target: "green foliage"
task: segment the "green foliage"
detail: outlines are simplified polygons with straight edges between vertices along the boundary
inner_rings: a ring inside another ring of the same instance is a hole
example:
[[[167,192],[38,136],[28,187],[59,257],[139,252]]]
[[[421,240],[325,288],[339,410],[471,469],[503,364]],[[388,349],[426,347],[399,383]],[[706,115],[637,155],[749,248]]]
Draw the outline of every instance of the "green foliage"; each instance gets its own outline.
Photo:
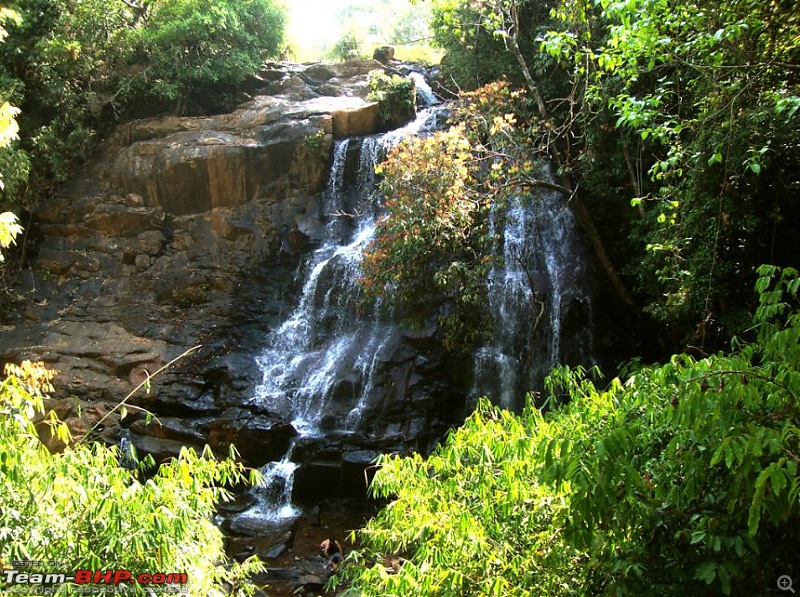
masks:
[[[393,501],[357,535],[366,547],[352,556],[344,569],[362,595],[701,595],[766,594],[772,591],[779,575],[797,576],[800,518],[800,279],[796,270],[762,266],[757,284],[760,298],[754,321],[758,336],[753,343],[736,343],[733,352],[697,360],[678,354],[665,365],[639,368],[627,381],[614,380],[606,390],[599,389],[579,370],[556,369],[548,380],[552,400],[567,395],[569,403],[543,414],[531,405],[518,417],[482,402],[463,428],[453,432],[431,457],[383,457],[371,491]]]
[[[444,325],[451,330],[448,341],[452,346],[467,340],[458,332],[477,331],[475,325],[469,325],[485,294],[485,267],[474,267],[480,260],[481,247],[485,236],[485,207],[471,190],[470,147],[459,127],[423,139],[412,139],[399,144],[377,171],[383,175],[381,190],[386,197],[384,208],[387,214],[378,221],[375,239],[366,252],[362,264],[362,283],[369,295],[388,293],[398,301],[405,316],[414,323],[424,322],[434,312],[442,312]]]
[[[471,418],[425,461],[418,455],[406,458],[385,455],[378,460],[380,467],[370,490],[377,496],[394,500],[358,533],[358,539],[369,547],[351,555],[343,570],[354,576],[355,591],[365,596],[575,595],[582,575],[580,555],[566,547],[557,537],[568,513],[565,497],[536,482],[539,466],[534,457],[539,436],[534,432],[540,415],[531,410],[523,419],[481,400]]]
[[[8,167],[9,163],[3,163],[12,155],[7,149],[18,137],[19,128],[16,118],[19,113],[19,109],[6,102],[0,106],[0,189],[5,188],[9,181],[3,179],[3,173],[9,171],[18,172]],[[22,233],[22,228],[19,224],[17,216],[11,212],[1,212],[0,217],[0,249],[5,249],[14,244],[17,236]],[[19,16],[16,12],[0,6],[0,41],[6,38],[7,32],[3,25],[6,21],[18,22]],[[16,177],[12,179],[12,188],[18,182]],[[0,264],[5,258],[0,250]]]
[[[0,107],[0,190],[10,187],[11,193],[18,189],[16,187],[27,177],[27,164],[15,164],[15,159],[19,159],[19,154],[13,151],[9,146],[18,139],[19,126],[16,119],[20,110],[6,101]],[[15,235],[7,236],[14,230],[10,226],[16,223],[7,221],[7,214],[4,214],[3,229],[0,233],[0,247],[5,248],[12,242]],[[1,24],[17,13],[11,13],[7,9],[0,7],[0,41],[6,36],[6,31]],[[3,178],[3,173],[11,172],[11,177]]]
[[[565,3],[565,8],[554,13],[559,21],[542,39],[542,49],[572,70],[574,83],[586,87],[583,112],[609,111],[615,118],[614,125],[627,148],[635,148],[635,156],[626,155],[630,168],[650,175],[632,188],[641,217],[632,237],[646,253],[631,263],[628,271],[639,279],[651,313],[686,332],[705,322],[699,337],[682,339],[702,344],[710,323],[740,332],[741,313],[747,302],[741,280],[751,280],[757,265],[766,258],[792,265],[797,248],[782,241],[782,234],[793,235],[799,221],[787,213],[794,213],[800,155],[794,142],[800,122],[795,107],[800,93],[794,73],[800,63],[799,19],[797,13],[788,3],[747,0],[712,2],[646,0],[642,2],[602,1],[594,14],[584,2]]]
[[[412,78],[396,75],[390,75],[380,70],[374,70],[369,73],[369,100],[378,102],[379,115],[383,123],[388,126],[399,121],[406,121],[412,118],[416,111],[416,101],[415,84]]]
[[[158,97],[178,101],[178,113],[185,110],[191,94],[202,95],[214,92],[216,86],[231,86],[240,83],[248,74],[257,71],[265,57],[278,55],[283,46],[285,14],[273,0],[162,0],[154,5],[144,26],[137,31],[136,39],[141,57],[136,60],[146,65],[147,71],[143,83],[147,89]]]
[[[16,118],[19,113],[19,109],[6,102],[0,108],[0,147],[6,147],[12,142],[18,138],[18,133],[19,129]]]
[[[248,594],[246,575],[259,568],[257,561],[231,565],[225,563],[222,534],[211,521],[217,501],[229,498],[224,487],[247,481],[246,471],[231,458],[218,462],[207,449],[200,455],[184,449],[179,457],[160,467],[156,475],[143,481],[137,472],[120,467],[118,450],[98,444],[71,444],[61,453],[51,454],[40,441],[32,421],[43,409],[43,398],[53,374],[39,364],[25,363],[21,367],[6,366],[7,377],[0,384],[0,451],[4,482],[0,487],[0,559],[7,563],[17,560],[62,562],[63,571],[82,569],[126,569],[135,573],[187,573],[189,593],[200,595]],[[70,438],[66,426],[49,417],[53,433],[68,443]],[[75,594],[75,584],[56,585],[56,595]],[[145,587],[133,584],[137,594],[145,594]]]
[[[433,3],[431,25],[434,32],[434,41],[447,52],[443,61],[444,75],[459,88],[470,90],[497,79],[513,70],[510,56],[503,52],[502,42],[494,38],[490,32],[480,27],[480,7],[472,3],[447,1],[438,1]]]
[[[343,35],[334,45],[330,52],[331,57],[338,60],[343,61],[360,58],[361,56],[361,44],[355,34],[351,32]]]
[[[124,3],[100,0],[47,2],[33,0],[19,5],[20,22],[9,30],[9,36],[1,50],[0,94],[9,98],[23,110],[20,119],[20,143],[3,152],[2,160],[10,183],[3,198],[8,203],[27,208],[55,184],[63,182],[72,174],[74,164],[85,158],[107,106],[120,107],[122,101],[117,99],[125,59],[131,48],[125,37],[131,25],[132,15]]]
[[[557,3],[550,0],[539,2],[527,0],[502,1],[492,0],[469,1],[461,0],[435,0],[432,4],[431,26],[435,43],[447,52],[442,62],[444,84],[459,89],[472,90],[502,78],[507,78],[516,85],[523,84],[523,78],[513,54],[507,51],[505,35],[509,28],[506,19],[513,12],[519,17],[519,24],[516,31],[521,51],[528,57],[530,66],[539,83],[545,86],[549,96],[558,97],[563,74],[553,69],[553,61],[546,55],[536,51],[536,39],[548,30],[552,22],[550,10]]]
[[[259,68],[264,57],[277,54],[283,43],[284,9],[272,0],[156,0],[138,3],[115,0],[28,0],[14,4],[20,19],[8,22],[8,37],[0,49],[0,98],[21,107],[20,142],[1,151],[0,158],[7,184],[2,199],[8,205],[28,207],[49,193],[53,186],[70,178],[76,165],[86,159],[98,136],[104,135],[122,119],[160,114],[171,108],[178,112],[204,112],[222,107],[236,85]]]
[[[4,249],[14,244],[17,236],[22,233],[22,228],[18,223],[16,215],[11,212],[0,213],[0,249]],[[2,252],[0,252],[0,264],[4,259]]]
[[[799,223],[796,206],[800,157],[796,140],[800,119],[797,71],[800,60],[799,15],[790,2],[750,0],[702,1],[615,1],[557,0],[543,3],[524,0],[437,0],[434,6],[435,39],[448,50],[444,67],[460,86],[473,86],[504,75],[519,83],[528,68],[527,88],[536,87],[543,100],[536,110],[547,122],[550,133],[530,138],[531,144],[547,146],[563,177],[570,178],[604,236],[609,252],[636,288],[647,312],[671,328],[676,348],[693,345],[701,351],[723,346],[729,336],[742,331],[752,301],[747,289],[758,264],[768,259],[785,266],[795,264]]]
[[[329,148],[326,142],[326,136],[323,130],[316,133],[305,136],[302,140],[302,148],[306,150],[311,154],[318,153]]]

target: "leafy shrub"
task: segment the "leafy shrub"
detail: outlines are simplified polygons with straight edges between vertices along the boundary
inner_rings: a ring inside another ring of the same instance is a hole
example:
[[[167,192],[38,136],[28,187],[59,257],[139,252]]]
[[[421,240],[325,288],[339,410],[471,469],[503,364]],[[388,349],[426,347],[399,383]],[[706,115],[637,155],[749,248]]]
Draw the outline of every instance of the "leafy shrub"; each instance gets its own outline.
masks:
[[[413,118],[416,111],[416,93],[413,79],[397,75],[389,75],[378,69],[370,73],[369,80],[370,90],[368,100],[379,102],[379,113],[382,124],[386,129],[401,125]]]
[[[345,61],[359,58],[361,55],[361,45],[354,33],[346,33],[336,42],[330,52],[331,57],[341,61]]]
[[[761,302],[755,316],[756,339],[750,343],[736,342],[734,351],[698,360],[679,354],[662,366],[642,367],[624,383],[615,379],[606,390],[600,390],[579,370],[557,369],[549,379],[552,402],[564,394],[570,402],[545,414],[530,406],[518,417],[482,402],[475,413],[427,461],[419,457],[383,457],[371,491],[394,500],[358,534],[366,547],[352,556],[346,572],[362,595],[694,595],[765,594],[773,590],[779,575],[800,575],[797,554],[800,543],[800,314],[798,303],[799,278],[796,270],[762,266],[757,285]]]
[[[366,251],[362,264],[362,283],[368,296],[389,295],[400,306],[402,316],[413,324],[423,323],[434,314],[438,314],[446,332],[446,342],[453,349],[471,345],[480,331],[479,316],[486,294],[485,282],[489,263],[478,258],[487,245],[487,207],[473,187],[471,166],[473,157],[462,127],[455,127],[427,138],[410,139],[400,143],[377,169],[383,177],[380,187],[386,198],[384,203],[385,215],[378,221],[375,238]]]
[[[16,215],[11,212],[0,213],[0,249],[4,249],[7,248],[16,242],[16,237],[22,232],[22,228],[18,223],[18,219]],[[5,260],[2,252],[0,252],[0,263]]]
[[[249,74],[257,71],[265,57],[277,55],[283,46],[285,14],[273,0],[170,0],[155,4],[145,26],[138,31],[138,41],[146,67],[145,89],[158,97],[176,101],[178,113],[186,110],[190,95],[201,98],[205,95],[216,92],[218,87],[237,85]]]
[[[383,456],[371,489],[376,496],[394,498],[358,535],[368,547],[350,556],[346,571],[355,576],[355,590],[366,596],[449,595],[568,595],[579,582],[581,557],[560,541],[558,529],[565,524],[568,511],[565,497],[536,482],[540,466],[534,457],[539,437],[534,431],[539,414],[530,410],[522,418],[493,406],[484,398],[462,428],[453,433],[426,461],[419,454],[406,458]]]
[[[52,373],[40,365],[25,362],[20,366],[6,366],[6,377],[0,384],[0,456],[4,481],[0,486],[0,559],[7,564],[16,560],[61,562],[60,572],[81,569],[127,569],[134,573],[186,573],[191,595],[246,594],[254,588],[246,585],[246,575],[260,567],[256,561],[226,566],[221,532],[211,522],[216,502],[229,496],[223,487],[247,480],[246,471],[231,458],[217,462],[208,450],[199,455],[190,450],[182,450],[180,457],[160,467],[157,475],[142,481],[137,473],[120,466],[118,449],[96,444],[73,444],[61,453],[51,454],[40,441],[32,420],[43,408],[43,392],[48,390]],[[53,429],[63,441],[70,441],[67,428],[50,417]],[[54,585],[56,595],[74,594],[74,584]],[[145,594],[145,586],[132,585],[138,594]]]

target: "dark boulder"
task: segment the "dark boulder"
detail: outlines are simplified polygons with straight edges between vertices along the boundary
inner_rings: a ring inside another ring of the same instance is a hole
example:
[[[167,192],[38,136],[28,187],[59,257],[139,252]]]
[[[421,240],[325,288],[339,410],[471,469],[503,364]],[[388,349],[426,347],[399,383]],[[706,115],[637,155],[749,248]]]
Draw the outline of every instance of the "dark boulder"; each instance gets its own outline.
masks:
[[[373,59],[384,64],[388,64],[394,61],[395,51],[394,47],[390,46],[382,46],[376,48],[373,53]]]

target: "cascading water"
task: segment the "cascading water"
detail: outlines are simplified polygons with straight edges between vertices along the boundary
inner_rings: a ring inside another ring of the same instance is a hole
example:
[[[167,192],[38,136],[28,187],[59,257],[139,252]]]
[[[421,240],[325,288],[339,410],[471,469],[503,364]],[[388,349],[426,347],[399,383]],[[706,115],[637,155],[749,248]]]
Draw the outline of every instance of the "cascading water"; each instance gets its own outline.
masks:
[[[289,419],[302,439],[332,432],[357,428],[365,402],[374,384],[374,372],[384,345],[393,341],[397,331],[390,321],[380,316],[380,304],[366,310],[360,298],[358,271],[362,253],[374,234],[376,214],[372,199],[375,183],[375,166],[401,138],[419,133],[431,126],[436,117],[434,112],[426,110],[407,126],[383,135],[340,140],[335,143],[329,184],[323,199],[323,217],[329,219],[320,246],[311,254],[305,267],[306,274],[299,303],[284,323],[271,333],[267,347],[257,360],[263,372],[263,383],[257,388],[255,400],[270,411],[280,413]],[[284,488],[280,496],[267,496],[272,505],[266,517],[278,519],[297,514],[291,506],[292,474],[294,467],[291,448],[280,462],[268,464],[263,470],[267,487]],[[357,164],[353,181],[346,176],[352,160]]]
[[[516,197],[510,200],[505,212],[495,214],[491,223],[492,231],[500,240],[497,252],[502,258],[489,275],[489,309],[493,324],[492,340],[475,353],[475,395],[487,395],[504,407],[516,410],[523,406],[525,393],[542,387],[544,378],[552,368],[561,363],[590,363],[593,355],[592,345],[591,306],[587,272],[584,265],[583,248],[572,213],[561,194],[551,190],[538,189],[528,197]],[[564,324],[569,315],[579,310],[583,325],[564,334]],[[543,178],[552,178],[551,173],[543,166]]]
[[[367,310],[361,301],[358,279],[361,254],[374,235],[377,212],[373,199],[376,163],[403,137],[432,130],[446,108],[424,109],[416,120],[404,128],[382,135],[336,141],[329,184],[322,201],[322,218],[327,221],[321,241],[305,262],[301,295],[294,311],[270,334],[267,347],[257,359],[264,376],[254,399],[261,407],[290,419],[299,436],[282,460],[265,465],[266,488],[257,508],[258,515],[274,521],[297,515],[290,498],[296,465],[292,460],[295,451],[310,441],[360,433],[365,437],[371,432],[362,426],[362,412],[368,408],[381,370],[382,358],[398,345],[398,339],[404,332],[377,306]],[[562,197],[551,191],[539,191],[532,198],[511,200],[505,213],[494,215],[492,231],[501,238],[497,250],[502,262],[490,272],[488,310],[495,324],[492,340],[476,352],[474,368],[474,395],[488,395],[504,406],[517,410],[526,391],[540,386],[544,375],[555,365],[577,354],[584,365],[591,352],[591,331],[589,326],[570,332],[569,340],[562,337],[567,313],[579,310],[584,318],[591,315],[588,294],[582,286],[584,273],[573,217]]]
[[[424,107],[428,107],[440,103],[440,101],[436,96],[427,81],[424,75],[414,71],[410,71],[409,76],[415,82],[418,105]]]

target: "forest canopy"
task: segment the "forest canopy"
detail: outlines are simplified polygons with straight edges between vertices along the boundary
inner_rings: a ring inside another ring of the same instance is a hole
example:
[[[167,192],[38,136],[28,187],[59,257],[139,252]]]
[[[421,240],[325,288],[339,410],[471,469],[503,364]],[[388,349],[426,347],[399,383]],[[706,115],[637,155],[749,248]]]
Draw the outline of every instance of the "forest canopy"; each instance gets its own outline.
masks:
[[[621,302],[665,331],[661,355],[687,348],[701,355],[725,346],[730,337],[746,329],[753,306],[748,287],[763,261],[791,267],[800,253],[798,200],[800,188],[800,19],[793,2],[750,0],[712,2],[648,0],[620,2],[499,0],[433,0],[434,40],[446,50],[439,83],[454,90],[473,90],[503,78],[527,93],[527,107],[473,104],[473,121],[483,118],[490,124],[498,111],[507,111],[506,135],[472,136],[472,151],[497,154],[491,177],[476,172],[472,180],[493,198],[509,184],[518,184],[525,156],[544,158],[556,166],[560,185]],[[388,179],[412,180],[416,169],[431,166],[410,159],[391,162]],[[398,256],[403,245],[379,235],[375,245],[381,256]],[[400,225],[390,212],[383,228],[392,231]],[[414,287],[414,280],[404,279],[387,288]],[[432,252],[440,240],[429,235]],[[480,256],[468,263],[479,268]]]
[[[0,47],[0,98],[21,110],[19,141],[0,151],[0,168],[5,180],[2,208],[30,206],[70,177],[76,164],[86,159],[97,140],[118,123],[136,117],[167,113],[204,113],[225,107],[239,99],[235,89],[247,75],[257,71],[265,58],[279,55],[284,43],[285,14],[282,5],[272,0],[30,0],[6,3],[13,17],[4,12],[7,37]]]

